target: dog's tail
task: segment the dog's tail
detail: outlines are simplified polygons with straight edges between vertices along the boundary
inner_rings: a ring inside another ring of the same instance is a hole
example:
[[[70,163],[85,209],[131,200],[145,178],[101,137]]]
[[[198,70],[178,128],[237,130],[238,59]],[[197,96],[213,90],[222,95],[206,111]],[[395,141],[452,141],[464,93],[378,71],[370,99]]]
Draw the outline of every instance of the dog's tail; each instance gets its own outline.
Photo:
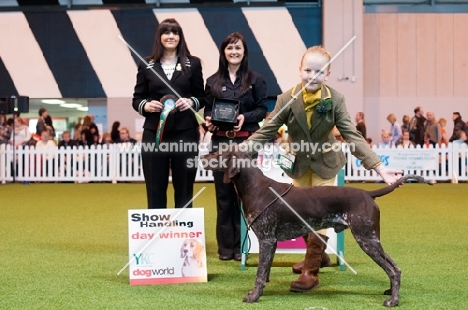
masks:
[[[433,185],[432,184],[425,180],[423,177],[411,174],[409,174],[402,177],[394,183],[392,185],[373,191],[368,191],[368,194],[373,198],[380,197],[385,195],[391,192],[395,189],[403,184],[408,180],[414,180],[421,183],[425,183],[431,185]]]

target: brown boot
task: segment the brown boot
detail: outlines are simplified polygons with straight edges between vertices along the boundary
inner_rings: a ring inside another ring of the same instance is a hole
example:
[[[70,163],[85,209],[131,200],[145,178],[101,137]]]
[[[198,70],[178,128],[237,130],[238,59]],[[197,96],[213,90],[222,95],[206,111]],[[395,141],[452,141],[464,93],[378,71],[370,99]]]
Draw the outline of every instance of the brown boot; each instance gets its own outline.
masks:
[[[292,268],[293,273],[300,274],[302,273],[303,266],[304,264],[304,260],[293,265]],[[303,238],[305,242],[306,246],[307,245],[308,235],[304,235]]]
[[[333,265],[330,258],[326,252],[324,251],[322,255],[321,263],[320,268],[329,267]],[[301,274],[303,269],[304,261],[302,261],[293,265],[292,268],[293,273],[297,274]],[[326,246],[325,244],[325,248],[326,250]]]
[[[304,266],[301,274],[297,280],[292,282],[290,287],[290,291],[295,292],[305,292],[309,291],[315,287],[319,284],[318,274],[321,263],[322,257],[325,247],[325,245],[319,238],[315,233],[310,233],[308,238],[306,254],[304,262]],[[326,241],[328,240],[328,237],[321,235],[319,236]]]

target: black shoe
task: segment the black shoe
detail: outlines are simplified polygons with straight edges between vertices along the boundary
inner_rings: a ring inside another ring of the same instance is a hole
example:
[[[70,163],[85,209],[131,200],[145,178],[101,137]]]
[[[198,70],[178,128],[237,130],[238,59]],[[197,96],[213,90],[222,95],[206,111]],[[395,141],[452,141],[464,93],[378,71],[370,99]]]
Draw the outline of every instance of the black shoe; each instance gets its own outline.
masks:
[[[219,260],[225,261],[232,260],[233,258],[232,254],[230,255],[219,255]]]
[[[234,260],[237,261],[241,261],[242,259],[242,254],[235,254],[234,256]]]

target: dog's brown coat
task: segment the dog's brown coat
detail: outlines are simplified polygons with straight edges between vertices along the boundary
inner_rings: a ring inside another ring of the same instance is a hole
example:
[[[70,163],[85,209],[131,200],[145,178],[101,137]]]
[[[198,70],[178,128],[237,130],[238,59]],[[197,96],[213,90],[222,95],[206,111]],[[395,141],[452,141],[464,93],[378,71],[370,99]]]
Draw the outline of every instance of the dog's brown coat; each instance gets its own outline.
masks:
[[[425,182],[422,177],[410,175],[405,176],[390,186],[370,192],[355,188],[327,186],[300,188],[295,186],[289,190],[290,184],[279,183],[264,176],[261,170],[255,167],[239,167],[237,159],[251,159],[247,152],[236,151],[225,152],[221,155],[214,153],[202,156],[210,162],[218,161],[227,163],[227,167],[204,167],[208,169],[225,171],[224,178],[226,182],[233,181],[243,204],[243,209],[246,219],[259,240],[259,265],[254,289],[244,298],[244,302],[256,302],[262,294],[266,282],[269,278],[270,269],[276,249],[277,241],[290,240],[310,233],[309,226],[304,224],[288,206],[292,207],[314,230],[333,227],[337,233],[349,227],[360,247],[385,271],[390,279],[391,287],[383,293],[392,297],[384,302],[384,306],[397,306],[399,302],[400,277],[401,272],[394,261],[385,253],[380,243],[380,212],[374,198],[388,194],[410,178]],[[281,194],[286,193],[280,200],[275,193]]]

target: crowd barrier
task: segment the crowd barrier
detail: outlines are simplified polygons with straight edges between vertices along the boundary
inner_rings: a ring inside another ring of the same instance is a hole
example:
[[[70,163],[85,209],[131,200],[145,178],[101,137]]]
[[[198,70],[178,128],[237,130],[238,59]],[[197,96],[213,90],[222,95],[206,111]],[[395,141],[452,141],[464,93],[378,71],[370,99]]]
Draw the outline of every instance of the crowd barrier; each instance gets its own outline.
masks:
[[[3,144],[0,148],[0,183],[13,182],[72,182],[81,183],[94,181],[99,182],[113,182],[144,181],[139,147],[123,147],[117,144],[106,146],[98,146],[39,150],[32,147],[16,148]],[[403,170],[404,174],[413,173],[434,181],[468,181],[468,145],[450,144],[426,148],[379,148],[374,145],[373,150],[379,155],[383,164],[390,167]],[[348,144],[343,144],[340,149],[346,154],[345,181],[379,181],[382,179],[373,171],[365,170],[360,163],[350,152]],[[196,182],[205,182],[212,181],[212,172],[199,167],[196,178]],[[281,170],[275,164],[264,169],[266,173],[282,174]],[[269,158],[274,163],[275,154],[261,154],[260,158],[264,161]]]

